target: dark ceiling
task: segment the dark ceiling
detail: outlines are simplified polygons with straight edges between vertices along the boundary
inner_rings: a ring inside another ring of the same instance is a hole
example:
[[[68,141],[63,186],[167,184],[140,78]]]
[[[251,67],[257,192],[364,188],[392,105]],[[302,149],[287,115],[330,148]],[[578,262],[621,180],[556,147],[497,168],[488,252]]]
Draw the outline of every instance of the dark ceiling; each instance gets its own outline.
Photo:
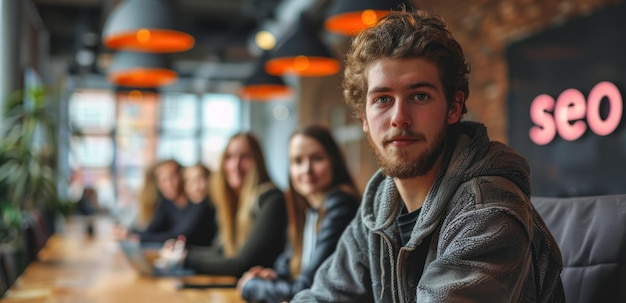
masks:
[[[202,72],[197,70],[206,62],[215,61],[223,63],[250,63],[259,55],[251,52],[249,40],[252,34],[266,22],[280,19],[279,14],[299,15],[303,10],[312,15],[318,14],[317,19],[331,0],[169,0],[174,2],[179,12],[180,26],[196,39],[193,49],[184,52],[173,54],[181,76],[192,76]],[[68,60],[68,70],[72,73],[76,73],[80,70],[75,58],[78,51],[85,50],[95,53],[97,57],[110,56],[113,52],[102,45],[100,37],[101,30],[108,15],[115,6],[124,0],[33,0],[50,37],[50,54],[52,58]],[[104,74],[103,68],[95,63],[90,69],[89,73]],[[297,7],[290,10],[282,9],[288,5]]]

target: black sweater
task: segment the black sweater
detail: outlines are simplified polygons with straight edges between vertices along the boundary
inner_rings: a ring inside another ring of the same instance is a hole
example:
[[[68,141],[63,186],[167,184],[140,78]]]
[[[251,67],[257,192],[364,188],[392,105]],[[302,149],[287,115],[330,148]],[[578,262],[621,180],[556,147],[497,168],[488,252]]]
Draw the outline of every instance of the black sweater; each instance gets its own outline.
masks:
[[[265,267],[271,266],[285,246],[286,238],[287,216],[284,195],[279,189],[274,188],[265,192],[259,196],[257,209],[251,218],[254,222],[247,240],[237,254],[232,257],[226,257],[219,253],[213,248],[202,248],[191,247],[188,251],[184,266],[194,270],[200,274],[231,276],[239,277],[250,268],[257,265]]]
[[[142,243],[161,243],[169,239],[175,238],[181,235],[186,236],[188,245],[208,246],[212,243],[213,239],[217,233],[216,212],[214,206],[210,203],[206,201],[199,203],[195,203],[189,202],[185,208],[179,208],[172,202],[166,199],[162,199],[159,204],[155,213],[150,223],[146,229],[138,232],[138,234]]]

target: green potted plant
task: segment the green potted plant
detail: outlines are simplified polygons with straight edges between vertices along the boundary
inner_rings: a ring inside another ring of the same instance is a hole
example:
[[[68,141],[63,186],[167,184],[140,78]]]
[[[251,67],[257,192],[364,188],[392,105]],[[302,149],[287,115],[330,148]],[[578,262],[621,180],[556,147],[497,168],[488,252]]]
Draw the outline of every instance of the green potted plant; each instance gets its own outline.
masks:
[[[2,111],[0,141],[0,209],[3,213],[0,217],[0,246],[18,251],[24,250],[23,232],[25,216],[30,210],[66,211],[65,203],[60,200],[57,191],[57,159],[58,143],[57,138],[58,124],[56,103],[47,101],[47,94],[43,87],[35,87],[24,91],[18,91],[10,95],[3,105]]]

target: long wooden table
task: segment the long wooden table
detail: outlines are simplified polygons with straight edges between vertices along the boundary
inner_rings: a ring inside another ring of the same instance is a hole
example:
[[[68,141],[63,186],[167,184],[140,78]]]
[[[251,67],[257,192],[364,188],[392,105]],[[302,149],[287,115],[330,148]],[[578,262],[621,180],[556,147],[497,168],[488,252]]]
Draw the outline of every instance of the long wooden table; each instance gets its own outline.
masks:
[[[94,221],[95,233],[93,237],[87,236],[84,218],[70,217],[64,225],[63,230],[53,235],[39,253],[37,261],[32,262],[0,301],[4,303],[45,303],[50,302],[67,303],[137,303],[146,302],[150,303],[171,302],[244,302],[234,288],[177,289],[176,285],[180,278],[158,278],[139,275],[131,266],[110,235],[111,221],[106,218],[98,218]],[[232,277],[195,276],[190,278],[199,280],[226,283],[234,281]]]

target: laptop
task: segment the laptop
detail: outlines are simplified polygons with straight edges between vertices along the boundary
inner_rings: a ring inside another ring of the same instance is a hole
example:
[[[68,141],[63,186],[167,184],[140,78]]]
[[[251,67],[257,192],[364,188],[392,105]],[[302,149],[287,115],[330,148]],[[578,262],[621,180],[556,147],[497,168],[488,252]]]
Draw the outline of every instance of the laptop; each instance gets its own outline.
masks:
[[[128,240],[118,241],[120,248],[132,267],[139,273],[146,276],[166,277],[179,277],[193,275],[194,271],[190,269],[181,267],[163,268],[154,266],[148,257],[150,255],[156,255],[160,246],[154,245],[148,245],[142,244],[136,241]]]

